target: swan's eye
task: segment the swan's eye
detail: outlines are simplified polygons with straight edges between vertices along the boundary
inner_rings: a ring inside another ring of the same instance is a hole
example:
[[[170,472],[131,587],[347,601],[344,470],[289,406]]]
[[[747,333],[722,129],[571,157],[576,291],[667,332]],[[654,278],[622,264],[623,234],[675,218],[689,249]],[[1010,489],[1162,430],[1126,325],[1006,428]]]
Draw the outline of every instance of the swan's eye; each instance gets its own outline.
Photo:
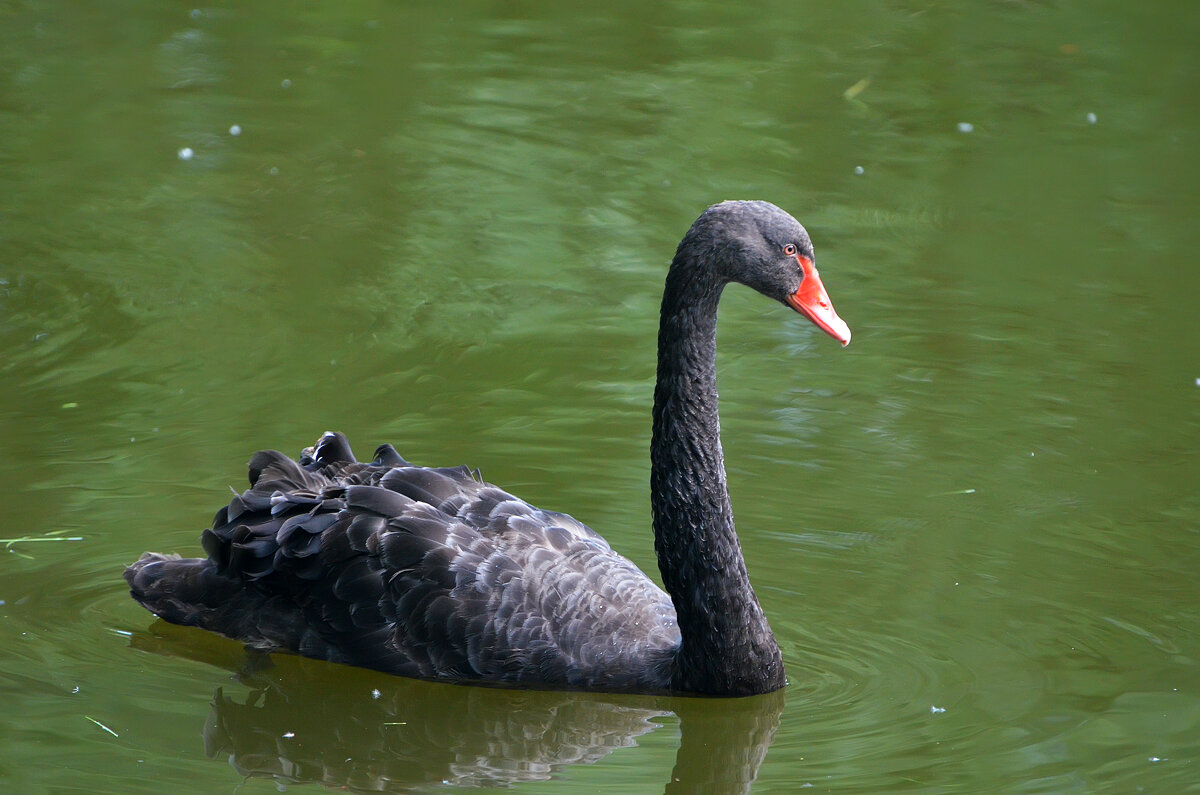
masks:
[[[797,253],[797,248],[795,244],[789,243],[783,247],[784,254],[788,256],[795,256]]]

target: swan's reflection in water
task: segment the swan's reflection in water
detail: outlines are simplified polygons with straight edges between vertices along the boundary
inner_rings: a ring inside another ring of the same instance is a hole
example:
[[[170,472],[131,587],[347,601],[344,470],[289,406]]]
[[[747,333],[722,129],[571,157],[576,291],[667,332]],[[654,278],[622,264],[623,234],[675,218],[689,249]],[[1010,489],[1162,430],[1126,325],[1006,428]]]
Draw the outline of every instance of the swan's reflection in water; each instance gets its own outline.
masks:
[[[283,783],[315,782],[356,792],[397,791],[434,786],[500,786],[546,780],[572,766],[597,762],[617,749],[637,745],[637,737],[663,728],[661,718],[677,715],[681,739],[666,792],[748,793],[778,726],[785,698],[782,693],[739,699],[678,698],[512,690],[423,682],[286,655],[248,655],[235,644],[192,630],[156,622],[151,633],[134,636],[136,648],[201,660],[234,670],[251,692],[241,700],[217,689],[203,732],[206,755],[227,760],[242,776],[271,778]]]

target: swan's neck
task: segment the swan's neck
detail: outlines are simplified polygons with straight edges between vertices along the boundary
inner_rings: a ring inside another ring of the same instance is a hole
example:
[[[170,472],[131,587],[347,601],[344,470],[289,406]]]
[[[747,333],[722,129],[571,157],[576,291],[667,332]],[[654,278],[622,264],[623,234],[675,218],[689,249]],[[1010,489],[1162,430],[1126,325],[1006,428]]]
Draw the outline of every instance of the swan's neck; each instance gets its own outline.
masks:
[[[682,639],[674,686],[684,690],[732,695],[769,692],[785,685],[781,654],[750,583],[735,528],[727,488],[720,439],[715,367],[717,305],[724,285],[713,274],[677,255],[668,277],[662,308],[653,421],[651,488],[656,551],[665,586],[674,603]]]

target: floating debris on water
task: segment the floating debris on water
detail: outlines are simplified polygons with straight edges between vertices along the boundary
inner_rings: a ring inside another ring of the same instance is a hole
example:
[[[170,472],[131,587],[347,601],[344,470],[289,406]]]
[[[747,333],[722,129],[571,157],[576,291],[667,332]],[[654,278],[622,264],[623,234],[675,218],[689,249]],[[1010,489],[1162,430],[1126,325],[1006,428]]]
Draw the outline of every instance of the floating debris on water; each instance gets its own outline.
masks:
[[[844,100],[861,112],[867,111],[869,106],[857,97],[869,86],[871,81],[869,77],[864,77],[853,85],[846,89],[843,93]]]
[[[853,100],[869,86],[871,81],[869,77],[864,77],[845,90],[843,96],[848,100]]]
[[[110,734],[115,737],[119,737],[119,734],[113,730],[92,717],[84,715],[85,718],[90,721],[97,726]]]
[[[10,538],[0,538],[0,544],[2,544],[11,551],[16,552],[12,548],[14,544],[25,543],[50,542],[63,542],[82,541],[84,537],[69,537],[63,536],[60,534],[67,531],[52,531],[44,536],[33,537],[29,536]]]
[[[946,712],[946,708],[939,707],[935,706],[930,706],[930,714],[940,714]]]

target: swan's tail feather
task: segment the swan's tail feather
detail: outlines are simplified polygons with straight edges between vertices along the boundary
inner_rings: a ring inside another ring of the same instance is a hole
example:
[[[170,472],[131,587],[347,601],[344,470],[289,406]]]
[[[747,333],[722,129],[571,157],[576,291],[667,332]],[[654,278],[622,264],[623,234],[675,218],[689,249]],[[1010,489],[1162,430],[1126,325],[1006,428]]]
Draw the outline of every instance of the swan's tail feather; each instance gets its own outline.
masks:
[[[280,647],[295,648],[299,623],[296,609],[246,587],[243,583],[222,575],[213,560],[147,552],[123,572],[132,597],[149,610],[168,622],[198,627],[241,640],[250,646],[268,651]]]
[[[162,618],[173,623],[206,627],[205,614],[211,612],[211,605],[220,598],[217,592],[228,590],[220,588],[220,580],[211,561],[197,558],[181,560],[180,556],[147,552],[125,570],[124,575],[134,599]]]

